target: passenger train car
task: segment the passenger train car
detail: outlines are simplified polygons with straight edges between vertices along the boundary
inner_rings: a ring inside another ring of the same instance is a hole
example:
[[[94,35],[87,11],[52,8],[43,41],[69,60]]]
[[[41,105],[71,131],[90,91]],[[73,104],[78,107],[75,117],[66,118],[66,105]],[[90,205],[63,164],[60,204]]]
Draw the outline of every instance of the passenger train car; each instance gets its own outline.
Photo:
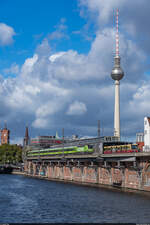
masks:
[[[36,149],[32,149],[27,152],[27,157],[37,157],[39,156],[44,157],[49,156],[47,157],[53,156],[57,156],[57,155],[61,156],[77,154],[79,155],[82,154],[91,154],[98,153],[99,155],[104,154],[113,154],[132,153],[139,152],[138,146],[139,145],[125,142],[113,142],[111,143],[100,143],[95,145],[93,144],[90,145],[90,144],[80,146],[76,145],[68,146],[63,145],[50,147],[51,148]]]
[[[89,153],[93,153],[94,151],[94,150],[90,145],[87,145],[83,146],[70,146],[62,147],[64,146],[58,147],[53,147],[45,149],[40,149],[32,150],[27,152],[27,157],[46,156],[52,156],[59,155],[61,156],[71,154],[76,154]]]
[[[126,144],[110,145],[104,145],[103,150],[103,154],[112,154],[117,153],[115,154],[120,153],[130,153],[139,152],[140,150],[139,151],[138,146],[137,144],[127,143]]]

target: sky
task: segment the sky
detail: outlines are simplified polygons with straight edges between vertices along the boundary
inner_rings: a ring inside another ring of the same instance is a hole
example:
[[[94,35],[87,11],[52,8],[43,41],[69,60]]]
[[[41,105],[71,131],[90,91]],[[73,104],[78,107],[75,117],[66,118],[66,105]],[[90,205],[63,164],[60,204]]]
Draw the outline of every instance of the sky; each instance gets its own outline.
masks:
[[[135,140],[137,132],[143,132],[144,126],[144,116],[150,116],[150,106],[149,102],[150,96],[150,31],[149,27],[150,15],[150,0],[145,0],[71,0],[0,0],[0,127],[3,128],[6,120],[8,129],[10,129],[10,143],[21,143],[25,134],[25,127],[29,126],[29,133],[30,137],[35,137],[39,135],[55,135],[56,131],[61,138],[63,128],[66,137],[76,134],[80,136],[88,136],[92,137],[97,136],[97,126],[98,120],[100,120],[101,130],[101,135],[113,135],[114,125],[114,82],[111,78],[110,74],[113,67],[115,51],[115,19],[116,9],[119,9],[119,46],[121,61],[121,66],[125,74],[120,83],[120,112],[121,134],[122,140]]]

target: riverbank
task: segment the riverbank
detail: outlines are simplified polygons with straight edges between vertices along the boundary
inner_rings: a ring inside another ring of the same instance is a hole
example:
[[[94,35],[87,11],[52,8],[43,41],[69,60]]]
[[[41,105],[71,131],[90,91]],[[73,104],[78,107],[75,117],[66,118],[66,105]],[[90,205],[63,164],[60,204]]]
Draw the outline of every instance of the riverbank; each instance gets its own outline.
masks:
[[[25,172],[17,171],[12,171],[11,174],[22,175],[26,175]]]
[[[66,161],[65,163],[61,162],[52,162],[50,163],[46,162],[42,163],[38,163],[31,161],[26,161],[24,168],[26,173],[35,176],[46,177],[51,180],[59,180],[59,181],[63,180],[67,182],[71,182],[83,184],[94,185],[99,186],[103,185],[107,186],[120,188],[125,189],[130,189],[142,191],[150,191],[150,162],[141,162],[141,164],[131,165],[134,163],[129,163],[124,166],[116,166],[112,161],[112,166],[106,162],[104,166],[103,163],[96,165],[96,162],[85,162],[84,163],[79,162],[72,166],[72,162]]]
[[[65,184],[69,183],[81,186],[94,187],[103,189],[107,189],[113,191],[131,193],[133,193],[145,195],[149,197],[150,197],[150,193],[149,191],[141,190],[137,190],[129,188],[114,186],[116,185],[112,186],[105,184],[100,184],[84,182],[75,181],[71,180],[67,180],[54,178],[49,178],[45,176],[33,175],[28,174],[24,173],[17,173],[15,174],[27,176],[28,177],[35,178],[43,180],[52,181],[56,182],[67,183]]]

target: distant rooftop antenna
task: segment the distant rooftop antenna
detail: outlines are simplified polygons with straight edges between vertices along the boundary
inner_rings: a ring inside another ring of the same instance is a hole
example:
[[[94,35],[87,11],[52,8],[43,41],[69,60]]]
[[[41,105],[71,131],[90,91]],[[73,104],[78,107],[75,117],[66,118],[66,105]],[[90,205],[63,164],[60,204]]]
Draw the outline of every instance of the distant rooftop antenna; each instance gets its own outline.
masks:
[[[64,128],[62,128],[62,137],[64,141]]]
[[[98,137],[100,137],[100,120],[98,120]]]

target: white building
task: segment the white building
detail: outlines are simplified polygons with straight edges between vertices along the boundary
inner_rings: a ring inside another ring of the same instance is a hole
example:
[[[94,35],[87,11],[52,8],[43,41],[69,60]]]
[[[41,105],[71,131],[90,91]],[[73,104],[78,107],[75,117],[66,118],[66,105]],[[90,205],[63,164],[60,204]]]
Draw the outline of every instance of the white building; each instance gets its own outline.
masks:
[[[136,133],[136,143],[139,143],[144,142],[144,133]]]
[[[150,152],[150,117],[144,117],[144,151]]]

